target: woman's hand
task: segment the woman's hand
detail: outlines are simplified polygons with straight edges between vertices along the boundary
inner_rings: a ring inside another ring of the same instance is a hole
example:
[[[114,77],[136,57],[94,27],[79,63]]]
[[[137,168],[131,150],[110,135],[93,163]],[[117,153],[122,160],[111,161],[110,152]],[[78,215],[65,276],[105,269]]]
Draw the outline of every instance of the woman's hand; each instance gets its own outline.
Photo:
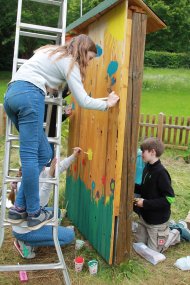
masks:
[[[115,106],[116,104],[119,100],[119,96],[117,95],[116,94],[113,90],[108,96],[108,98],[107,102],[108,108]]]
[[[66,117],[70,117],[68,116],[72,115],[72,105],[70,104],[68,105],[66,105],[63,110],[64,110],[64,115],[65,113]]]

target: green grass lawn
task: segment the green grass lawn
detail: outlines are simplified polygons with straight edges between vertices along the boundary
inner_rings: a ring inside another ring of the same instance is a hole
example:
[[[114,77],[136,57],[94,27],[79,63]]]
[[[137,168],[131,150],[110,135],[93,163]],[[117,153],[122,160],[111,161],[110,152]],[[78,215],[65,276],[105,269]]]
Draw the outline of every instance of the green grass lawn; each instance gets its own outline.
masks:
[[[161,112],[167,115],[183,116],[187,117],[190,116],[190,79],[190,70],[184,69],[173,69],[145,68],[144,72],[143,85],[142,95],[141,102],[141,113],[148,114],[157,114]],[[7,84],[11,78],[11,72],[0,72],[0,103],[4,102],[3,101],[4,94],[7,88]]]
[[[187,117],[190,116],[190,79],[190,70],[184,69],[161,69],[145,68],[144,73],[143,84],[143,88],[141,102],[141,113],[148,114],[157,114],[162,112],[166,115],[181,116]]]
[[[6,71],[4,72],[0,71],[0,103],[4,102],[3,101],[4,95],[6,91],[7,87],[7,83],[10,81],[11,77],[11,72]]]

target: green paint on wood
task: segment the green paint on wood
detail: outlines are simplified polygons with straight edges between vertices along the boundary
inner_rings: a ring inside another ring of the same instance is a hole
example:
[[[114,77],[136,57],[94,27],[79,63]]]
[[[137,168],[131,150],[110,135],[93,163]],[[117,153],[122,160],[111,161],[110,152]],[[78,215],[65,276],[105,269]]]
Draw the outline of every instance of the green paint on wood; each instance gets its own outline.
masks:
[[[76,181],[72,176],[68,176],[66,186],[66,202],[68,202],[68,206],[67,210],[68,216],[72,221],[76,225],[80,231],[89,241],[93,246],[107,262],[109,262],[110,254],[110,247],[112,228],[113,202],[114,198],[112,194],[108,203],[104,204],[104,195],[97,201],[93,198],[92,199],[91,190],[87,189],[83,181],[79,177]]]

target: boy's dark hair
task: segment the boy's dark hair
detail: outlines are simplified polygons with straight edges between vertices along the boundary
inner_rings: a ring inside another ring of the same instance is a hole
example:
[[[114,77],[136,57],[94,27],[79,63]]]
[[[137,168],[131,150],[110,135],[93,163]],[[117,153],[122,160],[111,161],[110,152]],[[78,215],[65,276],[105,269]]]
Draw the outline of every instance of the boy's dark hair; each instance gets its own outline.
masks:
[[[156,157],[160,157],[163,154],[164,150],[164,145],[162,141],[160,139],[156,138],[149,138],[145,139],[141,144],[140,147],[141,151],[145,151],[146,150],[150,151],[154,149],[156,153]]]

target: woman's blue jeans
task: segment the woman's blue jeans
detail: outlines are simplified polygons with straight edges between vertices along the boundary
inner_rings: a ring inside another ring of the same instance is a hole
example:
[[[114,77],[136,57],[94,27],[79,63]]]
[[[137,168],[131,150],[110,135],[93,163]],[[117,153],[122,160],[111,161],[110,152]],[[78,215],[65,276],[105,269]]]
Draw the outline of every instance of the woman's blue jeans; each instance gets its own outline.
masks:
[[[52,151],[43,129],[45,101],[45,95],[43,91],[32,83],[25,81],[15,81],[9,85],[4,100],[4,107],[7,114],[16,127],[19,132],[20,146],[20,156],[22,167],[22,182],[16,198],[15,206],[26,210],[27,214],[34,214],[39,211],[40,207],[39,194],[39,175],[43,168],[52,157]]]
[[[45,225],[46,226],[41,227],[40,229],[23,234],[19,234],[19,233],[13,231],[13,236],[17,239],[26,242],[27,245],[34,246],[54,246],[53,233],[53,228],[54,227]],[[75,236],[74,229],[69,228],[61,226],[58,226],[58,239],[61,246],[71,243],[74,240]],[[51,207],[46,207],[46,210],[52,211],[54,209]],[[59,208],[58,211],[58,217],[60,217],[61,212]]]

